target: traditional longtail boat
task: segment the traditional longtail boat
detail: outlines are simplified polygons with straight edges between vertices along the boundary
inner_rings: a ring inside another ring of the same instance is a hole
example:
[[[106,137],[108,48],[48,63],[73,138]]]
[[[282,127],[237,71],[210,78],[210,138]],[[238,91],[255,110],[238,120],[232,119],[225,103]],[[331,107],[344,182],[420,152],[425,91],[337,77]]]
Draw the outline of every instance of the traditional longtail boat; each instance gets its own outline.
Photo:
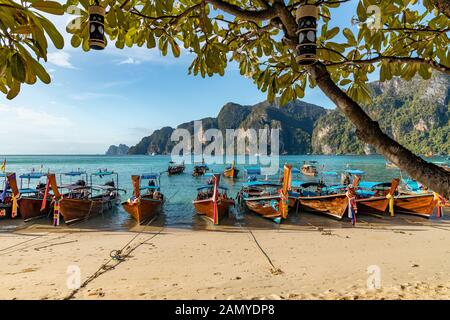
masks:
[[[424,186],[415,180],[407,179],[402,179],[401,183],[399,186],[399,195],[396,196],[394,202],[394,212],[397,213],[410,214],[429,218],[433,214],[434,210],[440,203],[440,197],[433,193],[428,191]]]
[[[117,205],[120,201],[119,189],[115,186],[118,185],[118,174],[111,171],[103,170],[105,171],[99,171],[90,175],[90,181],[89,185],[75,187],[69,194],[62,197],[58,190],[58,195],[54,192],[59,189],[52,186],[56,184],[56,179],[54,175],[48,176],[53,178],[51,182],[52,189],[54,193],[58,203],[59,212],[63,217],[66,224],[89,219],[91,217],[105,213]],[[99,178],[108,177],[106,176],[111,176],[112,180],[102,185],[93,185],[92,182],[94,177]]]
[[[324,215],[332,217],[336,219],[341,220],[348,209],[349,199],[346,193],[345,193],[347,186],[339,185],[335,185],[328,187],[323,182],[308,182],[304,183],[300,182],[293,182],[292,190],[296,193],[299,209],[302,211]],[[357,187],[359,183],[359,178],[357,175],[353,181],[352,186]]]
[[[193,202],[196,211],[199,215],[203,215],[213,222],[214,224],[218,224],[223,218],[227,217],[229,213],[230,207],[235,205],[235,201],[227,196],[227,188],[223,187],[219,185],[220,179],[220,174],[214,174],[214,184],[201,187],[197,189],[198,193],[196,198]]]
[[[9,182],[13,193],[20,195],[18,201],[19,212],[24,221],[29,221],[38,218],[49,216],[52,209],[52,197],[49,193],[49,183],[41,183],[40,180],[43,177],[47,177],[47,175],[41,172],[30,172],[19,176],[20,180],[20,189],[17,189],[17,182],[13,182],[16,178],[12,175],[8,177]],[[37,180],[38,182],[36,188],[31,188],[30,184],[32,180]],[[23,180],[27,180],[27,187],[24,188]]]
[[[289,211],[289,198],[290,184],[292,180],[291,173],[292,165],[285,165],[284,167],[283,184],[281,188],[279,184],[263,181],[251,181],[244,184],[238,195],[238,198],[242,208],[260,215],[277,223],[280,223],[282,219],[286,219]]]
[[[206,174],[206,173],[209,169],[207,165],[202,163],[194,166],[192,175],[195,177],[201,176]]]
[[[310,163],[308,163],[304,162],[301,168],[301,173],[306,176],[312,176],[314,177],[318,175],[318,172],[316,166]]]
[[[424,217],[429,218],[433,214],[434,210],[439,203],[439,199],[432,193],[427,193],[425,194],[419,194],[399,195],[395,197],[394,202],[394,212],[397,213],[410,214]]]
[[[131,176],[133,188],[133,197],[126,202],[121,203],[124,209],[128,213],[140,224],[146,223],[150,221],[161,211],[164,201],[164,196],[160,191],[160,175],[156,173],[148,173],[150,174],[136,175]],[[141,180],[148,180],[148,186],[141,186]],[[147,193],[142,194],[142,190]]]
[[[391,183],[367,182],[359,182],[359,188],[357,191],[357,197],[356,202],[358,213],[374,214],[379,215],[383,215],[386,211],[391,202],[390,211],[392,215],[395,192],[397,189],[399,183],[399,179],[393,179]]]
[[[231,166],[226,167],[224,171],[223,170],[223,174],[225,177],[232,178],[236,178],[238,175],[240,170],[238,170],[235,166],[235,164],[234,159],[231,165]]]
[[[185,168],[184,160],[181,164],[176,164],[172,161],[170,161],[169,163],[168,170],[167,168],[168,175],[172,175],[181,174],[184,172]]]

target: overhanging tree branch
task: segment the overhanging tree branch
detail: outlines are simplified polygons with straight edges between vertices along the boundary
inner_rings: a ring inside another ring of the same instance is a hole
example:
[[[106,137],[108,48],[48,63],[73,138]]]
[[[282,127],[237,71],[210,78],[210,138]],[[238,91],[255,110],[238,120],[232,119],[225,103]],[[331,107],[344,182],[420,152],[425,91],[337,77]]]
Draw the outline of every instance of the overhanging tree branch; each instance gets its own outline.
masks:
[[[358,138],[371,145],[376,149],[378,153],[382,154],[389,160],[407,172],[412,177],[420,181],[427,186],[433,186],[433,189],[438,192],[446,198],[450,198],[450,173],[439,167],[420,158],[388,136],[383,133],[377,122],[372,120],[358,104],[354,101],[333,82],[324,64],[318,62],[306,68],[319,87],[335,104],[342,113],[356,126]]]
[[[322,91],[334,102],[337,107],[351,122],[356,128],[356,133],[361,140],[373,146],[379,153],[384,155],[389,160],[405,171],[413,178],[432,188],[446,198],[450,198],[450,173],[436,165],[429,163],[417,156],[384,133],[379,126],[377,122],[372,120],[359,104],[350,98],[345,92],[341,90],[331,78],[326,66],[322,63],[318,61],[317,62],[305,68]],[[295,47],[299,39],[290,37],[288,44],[292,51],[296,52]],[[291,34],[296,32],[296,28],[282,20],[285,29]],[[406,58],[403,62],[413,62],[409,59],[417,59],[415,58]],[[284,2],[279,4],[285,6]],[[376,60],[369,63],[377,62]]]
[[[235,17],[246,20],[258,22],[272,19],[277,17],[277,11],[273,8],[269,8],[261,10],[245,10],[238,6],[222,0],[204,0],[205,3],[208,3],[225,12],[235,16]]]
[[[381,55],[374,58],[369,59],[353,60],[346,60],[341,62],[325,63],[326,66],[333,66],[354,65],[373,64],[379,62],[385,61],[389,63],[417,63],[427,65],[432,68],[439,71],[450,75],[450,68],[433,60],[415,57],[408,57],[386,56],[381,56]]]
[[[446,15],[450,20],[450,1],[448,0],[431,0],[431,1],[436,8],[443,14]]]

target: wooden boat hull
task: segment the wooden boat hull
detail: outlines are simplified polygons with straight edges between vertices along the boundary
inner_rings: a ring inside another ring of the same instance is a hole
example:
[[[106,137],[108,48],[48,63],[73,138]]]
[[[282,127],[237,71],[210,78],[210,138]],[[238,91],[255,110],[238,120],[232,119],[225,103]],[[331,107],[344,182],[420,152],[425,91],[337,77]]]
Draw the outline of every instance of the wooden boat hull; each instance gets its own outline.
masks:
[[[316,196],[308,197],[298,197],[299,204],[300,206],[300,210],[303,211],[330,216],[340,220],[344,215],[347,210],[348,206],[348,197],[344,194],[337,194],[335,195]]]
[[[193,203],[197,214],[206,216],[209,219],[214,222],[214,204],[212,199],[206,199],[204,200],[194,200]],[[218,219],[219,223],[224,218],[228,217],[230,206],[234,206],[234,202],[231,198],[227,200],[218,200],[217,205]]]
[[[25,197],[18,200],[19,212],[24,221],[30,221],[30,220],[50,215],[49,214],[52,209],[52,203],[50,199],[47,199],[45,209],[41,211],[41,207],[43,199],[33,198],[29,198]]]
[[[11,204],[0,203],[0,219],[4,219],[11,218],[12,210]]]
[[[318,175],[318,173],[316,172],[312,172],[304,170],[301,170],[302,174],[306,176],[309,176],[314,177]]]
[[[235,168],[233,169],[226,169],[223,171],[223,175],[226,177],[231,178],[236,178],[238,176],[239,172],[239,170]]]
[[[429,218],[433,213],[439,201],[435,199],[433,194],[418,194],[416,195],[402,195],[395,197],[394,206],[394,212],[397,213],[417,215],[422,217]]]
[[[139,202],[133,203],[127,202],[123,202],[122,205],[125,211],[134,219],[140,224],[146,223],[154,218],[161,210],[163,202],[162,200],[153,199],[142,197]]]
[[[178,166],[176,167],[172,167],[168,168],[168,175],[172,175],[181,174],[184,172],[185,168],[184,166]]]
[[[64,198],[60,200],[60,213],[63,217],[66,224],[74,223],[75,222],[89,219],[89,218],[106,212],[112,209],[118,203],[119,199],[117,196],[113,198],[109,198],[106,200],[100,199],[74,199]]]
[[[381,197],[374,197],[358,199],[356,201],[358,212],[359,213],[371,214],[382,215],[385,213],[388,207],[389,203],[389,199],[383,196]]]
[[[257,200],[259,199],[252,200],[248,199],[244,201],[246,208],[250,211],[269,219],[279,218],[282,216],[280,212],[272,206],[270,202],[273,200],[279,201],[279,197],[278,199],[273,198],[275,199],[265,200]]]

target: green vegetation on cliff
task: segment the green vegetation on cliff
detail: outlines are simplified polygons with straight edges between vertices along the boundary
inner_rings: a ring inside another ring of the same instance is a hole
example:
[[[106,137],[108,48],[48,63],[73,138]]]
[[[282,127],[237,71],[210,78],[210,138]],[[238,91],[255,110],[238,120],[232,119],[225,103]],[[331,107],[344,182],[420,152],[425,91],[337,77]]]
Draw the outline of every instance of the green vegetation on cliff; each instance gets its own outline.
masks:
[[[363,107],[374,120],[379,122],[382,129],[400,143],[415,153],[422,154],[431,152],[435,154],[450,154],[450,76],[435,73],[430,80],[424,80],[420,78],[415,78],[409,82],[394,78],[389,81],[381,83],[372,83],[370,87],[373,94],[373,102]],[[312,143],[313,153],[337,154],[350,153],[361,154],[374,152],[370,147],[362,143],[356,136],[354,127],[337,110],[333,110],[317,122],[313,134]]]

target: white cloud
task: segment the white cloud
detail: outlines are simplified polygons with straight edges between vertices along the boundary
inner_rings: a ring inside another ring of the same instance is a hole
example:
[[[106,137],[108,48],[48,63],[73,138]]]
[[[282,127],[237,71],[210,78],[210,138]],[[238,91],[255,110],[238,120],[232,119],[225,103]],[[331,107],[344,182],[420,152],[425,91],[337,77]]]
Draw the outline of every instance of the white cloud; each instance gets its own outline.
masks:
[[[22,128],[35,128],[48,127],[52,128],[61,127],[67,127],[72,125],[71,121],[67,118],[58,115],[54,115],[47,112],[33,109],[29,108],[10,106],[0,104],[0,127],[11,125],[13,123],[14,126]],[[13,122],[17,121],[17,123]]]
[[[128,57],[128,58],[119,62],[118,65],[127,64],[139,64],[142,62],[139,60],[135,59],[131,57]]]
[[[53,52],[48,54],[47,56],[48,58],[48,62],[57,66],[65,68],[74,69],[76,69],[75,68],[70,61],[71,56],[69,53],[62,51],[56,51],[58,52]]]

